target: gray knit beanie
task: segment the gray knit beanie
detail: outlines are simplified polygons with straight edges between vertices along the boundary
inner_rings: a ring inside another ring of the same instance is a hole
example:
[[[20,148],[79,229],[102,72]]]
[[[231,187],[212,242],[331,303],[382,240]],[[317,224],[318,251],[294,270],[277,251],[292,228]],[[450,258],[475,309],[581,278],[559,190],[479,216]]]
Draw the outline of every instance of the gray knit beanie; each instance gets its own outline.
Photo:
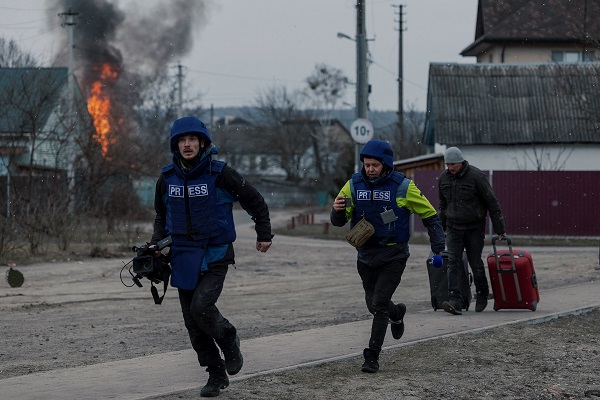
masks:
[[[444,158],[446,164],[453,163],[460,163],[464,161],[464,157],[463,154],[459,148],[455,147],[451,147],[446,150]]]

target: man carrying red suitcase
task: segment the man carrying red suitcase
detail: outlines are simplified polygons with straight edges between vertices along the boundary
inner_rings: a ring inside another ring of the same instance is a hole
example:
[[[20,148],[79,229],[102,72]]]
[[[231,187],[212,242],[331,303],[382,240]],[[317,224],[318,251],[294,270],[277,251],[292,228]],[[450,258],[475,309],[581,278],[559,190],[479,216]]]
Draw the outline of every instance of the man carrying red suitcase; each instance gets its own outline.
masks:
[[[459,290],[459,269],[462,265],[462,253],[466,250],[468,262],[471,267],[477,295],[475,311],[480,312],[486,308],[489,291],[489,287],[482,258],[482,252],[484,245],[486,219],[488,212],[491,219],[494,231],[498,236],[500,240],[505,236],[505,230],[503,218],[500,206],[486,175],[479,169],[471,165],[465,160],[461,150],[456,147],[451,147],[446,150],[445,157],[446,170],[440,175],[438,183],[439,195],[439,214],[446,236],[446,243],[448,251],[448,281],[449,299],[442,304],[444,310],[455,315],[461,315],[463,307],[461,294]]]

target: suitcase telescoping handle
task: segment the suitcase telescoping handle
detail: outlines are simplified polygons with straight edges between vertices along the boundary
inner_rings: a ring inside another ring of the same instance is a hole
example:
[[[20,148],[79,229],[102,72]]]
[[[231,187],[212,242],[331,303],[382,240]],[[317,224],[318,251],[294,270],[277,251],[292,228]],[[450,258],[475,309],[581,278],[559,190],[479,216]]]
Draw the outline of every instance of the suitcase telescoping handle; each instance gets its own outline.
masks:
[[[518,302],[520,303],[522,302],[522,298],[515,264],[514,255],[512,248],[512,242],[509,236],[504,236],[503,240],[507,240],[506,241],[509,247],[509,251],[507,255],[511,256],[510,257],[512,270],[504,272],[512,272],[515,283],[516,290]],[[496,247],[496,242],[500,238],[497,236],[493,236],[492,241],[493,251],[496,263],[496,269],[500,286],[502,298],[505,303],[506,301],[506,296],[504,288],[500,265],[499,257],[506,254],[498,255]]]

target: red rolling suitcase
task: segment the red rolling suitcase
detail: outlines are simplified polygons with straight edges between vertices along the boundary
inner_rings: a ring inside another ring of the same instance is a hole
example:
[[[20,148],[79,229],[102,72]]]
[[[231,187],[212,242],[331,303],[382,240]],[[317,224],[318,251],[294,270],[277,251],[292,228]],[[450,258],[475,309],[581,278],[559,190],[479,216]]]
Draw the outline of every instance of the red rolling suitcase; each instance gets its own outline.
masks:
[[[520,250],[513,250],[510,237],[504,237],[510,249],[497,251],[496,244],[497,236],[493,236],[492,240],[493,252],[488,255],[487,260],[488,268],[494,300],[494,310],[507,309],[528,309],[535,311],[540,300],[536,276],[531,255],[528,251]]]

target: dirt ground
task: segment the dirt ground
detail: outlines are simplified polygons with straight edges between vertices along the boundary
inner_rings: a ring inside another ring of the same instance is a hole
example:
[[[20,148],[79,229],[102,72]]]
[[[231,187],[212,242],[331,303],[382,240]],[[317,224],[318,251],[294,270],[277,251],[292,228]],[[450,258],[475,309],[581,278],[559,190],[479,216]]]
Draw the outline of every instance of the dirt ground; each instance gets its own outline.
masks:
[[[362,360],[357,358],[236,381],[220,394],[223,399],[480,399],[505,399],[600,398],[600,311],[535,325],[515,325],[481,333],[431,341],[384,351],[381,356],[381,370],[375,375],[360,372]],[[119,277],[123,265],[131,257],[62,261],[16,266],[25,275],[25,285],[11,289],[3,279],[0,283],[0,379],[56,369],[94,364],[190,348],[188,337],[182,322],[176,290],[170,288],[162,305],[153,304],[149,288],[125,287]],[[360,281],[355,269],[355,250],[343,241],[317,240],[278,234],[267,254],[256,252],[249,218],[237,218],[239,226],[236,246],[236,268],[231,268],[218,307],[236,325],[242,340],[371,318],[365,307]],[[533,255],[541,293],[547,289],[599,279],[598,247],[528,247]],[[425,260],[429,252],[428,245],[413,244],[407,268],[393,300],[407,303],[408,312],[431,309]],[[172,400],[199,398],[198,389],[156,398]],[[289,211],[273,211],[274,225],[283,227],[289,219]],[[131,285],[131,278],[124,274],[124,282]],[[8,268],[0,266],[0,274]]]

